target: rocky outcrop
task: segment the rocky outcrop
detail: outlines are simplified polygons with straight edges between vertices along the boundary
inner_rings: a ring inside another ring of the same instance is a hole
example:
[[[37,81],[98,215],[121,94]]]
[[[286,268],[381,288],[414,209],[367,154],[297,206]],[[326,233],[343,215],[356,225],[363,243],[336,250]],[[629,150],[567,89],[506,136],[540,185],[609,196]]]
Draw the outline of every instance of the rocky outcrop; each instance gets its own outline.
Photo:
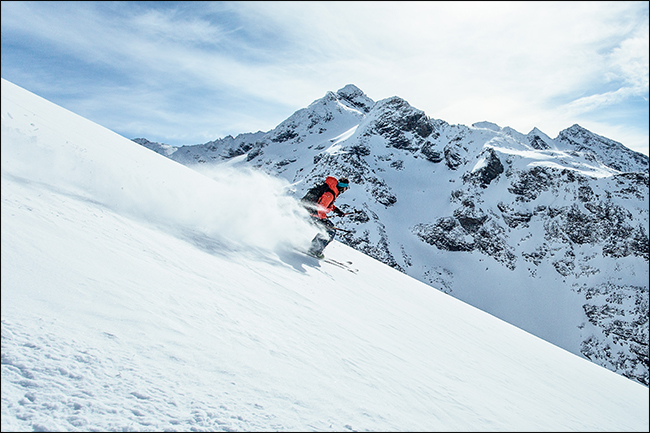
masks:
[[[491,182],[499,177],[504,171],[504,167],[494,149],[490,148],[486,148],[479,157],[480,161],[479,165],[471,172],[465,174],[463,178],[465,182],[475,182],[482,188],[487,188]]]
[[[591,335],[581,343],[581,352],[584,356],[593,361],[632,379],[639,381],[647,386],[649,382],[647,366],[649,362],[648,353],[648,288],[641,286],[628,286],[609,283],[604,283],[580,289],[587,301],[583,306],[588,322],[600,331]]]

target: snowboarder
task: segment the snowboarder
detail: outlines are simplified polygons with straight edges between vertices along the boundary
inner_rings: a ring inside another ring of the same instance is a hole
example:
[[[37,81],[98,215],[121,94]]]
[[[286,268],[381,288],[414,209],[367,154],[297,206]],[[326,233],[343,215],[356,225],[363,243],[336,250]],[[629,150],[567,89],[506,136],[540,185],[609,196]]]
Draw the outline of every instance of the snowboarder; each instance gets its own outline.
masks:
[[[332,176],[328,176],[325,180],[324,184],[318,185],[309,190],[305,196],[301,201],[303,205],[309,212],[313,224],[325,230],[327,237],[319,232],[314,238],[308,251],[309,254],[320,259],[324,258],[323,251],[326,246],[335,238],[336,230],[332,222],[328,219],[327,214],[332,211],[338,216],[347,215],[334,205],[334,202],[340,193],[345,192],[349,187],[349,182],[347,178],[342,178],[338,180]]]

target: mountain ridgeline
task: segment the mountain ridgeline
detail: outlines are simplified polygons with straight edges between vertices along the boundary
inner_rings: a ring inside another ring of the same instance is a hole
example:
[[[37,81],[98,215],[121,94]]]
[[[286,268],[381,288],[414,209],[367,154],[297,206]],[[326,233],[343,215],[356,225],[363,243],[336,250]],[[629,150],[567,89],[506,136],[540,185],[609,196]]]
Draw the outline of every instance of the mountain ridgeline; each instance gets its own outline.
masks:
[[[287,179],[296,198],[328,175],[348,177],[353,187],[336,201],[340,209],[362,211],[350,217],[337,219],[336,226],[350,231],[338,240],[392,267],[563,348],[648,386],[648,300],[649,220],[648,216],[649,158],[574,124],[552,139],[536,128],[526,134],[488,122],[478,122],[469,127],[431,118],[397,96],[375,102],[354,85],[348,85],[300,109],[271,131],[230,136],[203,144],[175,147],[138,138],[134,141],[184,165],[241,164]]]

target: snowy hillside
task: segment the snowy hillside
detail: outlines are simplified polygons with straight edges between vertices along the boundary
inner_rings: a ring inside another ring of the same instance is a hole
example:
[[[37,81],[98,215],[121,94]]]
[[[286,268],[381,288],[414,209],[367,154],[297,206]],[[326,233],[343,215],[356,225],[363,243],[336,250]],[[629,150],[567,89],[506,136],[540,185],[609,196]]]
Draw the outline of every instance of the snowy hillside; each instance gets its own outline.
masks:
[[[340,237],[340,241],[409,275],[569,351],[648,385],[648,268],[648,157],[573,124],[553,139],[536,128],[526,134],[485,121],[468,127],[430,118],[397,96],[374,102],[352,84],[313,102],[267,133],[242,134],[203,144],[170,149],[142,138],[134,141],[199,171],[208,171],[221,164],[256,168],[290,182],[297,198],[327,175],[347,176],[353,185],[337,202],[343,210],[360,209],[360,215],[336,220],[338,226],[353,232]]]
[[[352,261],[356,273],[308,258],[293,250],[308,243],[313,234],[286,193],[287,184],[260,173],[221,166],[207,178],[2,80],[2,431],[221,431],[470,430],[639,431],[648,429],[648,389],[544,341],[337,242],[327,249],[331,257]]]

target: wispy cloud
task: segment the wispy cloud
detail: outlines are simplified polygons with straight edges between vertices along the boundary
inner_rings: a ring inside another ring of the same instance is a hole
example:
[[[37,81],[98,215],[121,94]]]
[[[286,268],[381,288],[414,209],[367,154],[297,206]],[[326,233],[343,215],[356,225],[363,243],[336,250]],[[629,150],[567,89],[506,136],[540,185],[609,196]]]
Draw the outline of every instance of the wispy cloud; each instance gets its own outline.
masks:
[[[639,110],[639,100],[648,100],[648,2],[67,2],[2,2],[2,76],[21,85],[71,109],[82,107],[93,112],[95,122],[109,117],[112,124],[102,124],[128,136],[135,134],[128,125],[138,125],[138,134],[174,144],[198,143],[229,134],[271,129],[295,111],[331,91],[353,82],[375,100],[397,95],[436,118],[467,125],[484,119],[525,132],[537,127],[552,136],[575,122],[647,154],[648,141],[647,108]],[[630,103],[638,116],[618,116],[615,112],[631,112]],[[626,141],[612,134],[622,130],[627,131]],[[112,89],[121,91],[122,100],[111,95]],[[602,110],[613,112],[609,123]],[[117,105],[124,116],[110,111]]]

